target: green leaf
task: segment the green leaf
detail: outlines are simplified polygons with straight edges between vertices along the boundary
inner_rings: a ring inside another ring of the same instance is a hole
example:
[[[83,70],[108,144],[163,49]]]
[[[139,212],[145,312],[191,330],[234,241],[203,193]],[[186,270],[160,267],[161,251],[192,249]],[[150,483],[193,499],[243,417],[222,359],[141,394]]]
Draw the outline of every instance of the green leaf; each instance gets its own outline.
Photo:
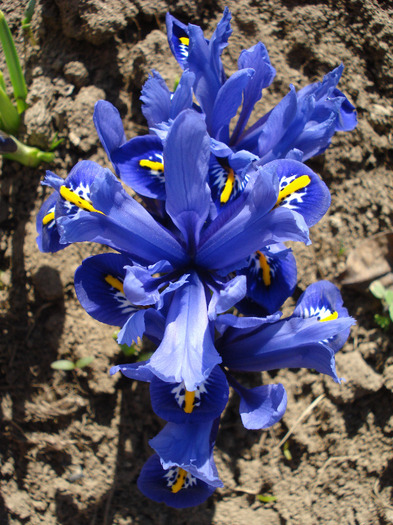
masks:
[[[31,23],[30,22],[34,13],[36,2],[36,0],[30,0],[26,9],[24,13],[25,18],[23,19],[22,23],[22,27],[26,26]]]
[[[284,444],[283,449],[283,453],[285,458],[289,461],[293,460],[292,459],[292,455],[289,449],[289,443],[287,440]]]
[[[81,369],[91,364],[91,363],[94,359],[94,357],[92,356],[88,356],[77,360],[75,364],[75,368],[77,368]]]
[[[393,304],[393,290],[389,290],[391,289],[387,290],[386,291],[385,296],[385,300],[388,305],[389,306]]]
[[[2,155],[7,159],[14,160],[26,166],[32,167],[36,167],[42,162],[51,162],[54,160],[55,154],[51,152],[44,152],[35,147],[28,146],[22,143],[14,137],[12,138],[17,145],[17,151],[14,153],[7,153]]]
[[[134,345],[129,346],[125,344],[119,344],[119,347],[126,357],[134,355],[138,353],[138,348]]]
[[[24,112],[28,107],[25,101],[27,96],[27,87],[13,39],[9,28],[2,11],[0,11],[0,39],[3,49],[8,70],[9,70],[10,79],[12,84],[17,107],[18,113]]]
[[[265,503],[277,501],[277,497],[276,497],[272,495],[258,494],[257,497],[257,499],[261,502]]]
[[[153,352],[144,352],[139,355],[137,361],[138,362],[144,361],[150,359],[150,358],[153,354]]]
[[[11,101],[4,89],[0,85],[0,113],[3,126],[3,130],[7,132],[12,135],[16,134],[18,130],[20,123],[20,117],[17,110]]]
[[[390,323],[390,319],[387,317],[379,314],[375,314],[374,317],[375,322],[383,329],[387,329],[389,327]]]
[[[57,370],[72,370],[75,368],[75,364],[72,361],[68,360],[59,360],[52,362],[50,366],[54,369]]]
[[[381,282],[377,280],[371,283],[369,288],[371,293],[377,298],[379,299],[383,299],[385,297],[386,291],[385,287],[383,286]]]

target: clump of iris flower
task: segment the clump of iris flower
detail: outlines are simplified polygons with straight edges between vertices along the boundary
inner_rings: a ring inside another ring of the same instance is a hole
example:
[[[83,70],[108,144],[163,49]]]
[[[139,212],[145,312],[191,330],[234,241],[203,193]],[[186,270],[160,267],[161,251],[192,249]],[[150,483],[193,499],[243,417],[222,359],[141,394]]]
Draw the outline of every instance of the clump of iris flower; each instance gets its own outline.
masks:
[[[335,286],[323,281],[310,286],[300,298],[291,317],[283,318],[279,310],[296,285],[296,261],[284,242],[290,240],[310,244],[309,229],[321,219],[330,205],[330,194],[324,182],[302,162],[326,149],[335,131],[352,129],[357,123],[354,108],[336,86],[343,70],[341,65],[319,82],[298,92],[292,87],[284,100],[248,129],[249,117],[264,88],[271,84],[275,73],[262,43],[240,53],[239,70],[227,79],[220,57],[231,33],[230,14],[227,9],[209,41],[198,26],[184,24],[167,15],[168,42],[184,72],[174,93],[169,91],[160,75],[155,71],[142,89],[143,111],[152,133],[127,141],[118,111],[106,101],[97,102],[93,119],[101,141],[118,177],[89,160],[78,163],[64,180],[48,171],[44,183],[55,190],[43,205],[37,217],[38,243],[40,250],[55,252],[74,242],[95,241],[115,251],[87,258],[75,273],[75,286],[78,299],[87,312],[99,321],[120,327],[118,343],[130,345],[144,334],[157,346],[149,360],[112,367],[111,374],[120,371],[127,377],[150,383],[152,409],[168,424],[149,442],[156,453],[145,463],[138,481],[139,490],[152,499],[179,508],[200,504],[222,485],[214,462],[213,451],[222,412],[227,403],[230,386],[240,397],[240,415],[246,429],[265,429],[281,419],[286,407],[286,390],[280,383],[247,389],[235,379],[236,372],[258,372],[290,367],[312,368],[337,380],[334,356],[346,341],[352,321]],[[122,184],[130,186],[137,195],[133,198]],[[234,307],[244,315],[233,315]],[[239,113],[236,125],[230,122]]]
[[[243,299],[247,293],[246,276],[235,272],[247,264],[248,257],[257,250],[289,240],[310,243],[306,216],[321,217],[328,209],[330,197],[326,186],[313,171],[298,161],[278,160],[263,166],[251,166],[244,191],[212,220],[209,215],[212,203],[208,177],[210,142],[202,115],[192,110],[184,110],[175,119],[167,136],[163,152],[165,167],[166,212],[171,221],[164,227],[140,204],[126,193],[112,172],[87,161],[77,163],[65,181],[48,171],[45,182],[57,191],[44,205],[37,218],[40,249],[52,249],[72,242],[95,241],[111,247],[129,258],[123,285],[125,295],[132,304],[141,308],[129,316],[119,335],[119,342],[130,344],[144,333],[145,318],[153,313],[157,319],[165,306],[165,331],[161,342],[149,365],[153,373],[165,381],[185,381],[188,390],[193,391],[221,360],[214,346],[209,320],[230,308]],[[280,198],[283,182],[306,176],[310,181],[297,207]],[[311,201],[313,207],[310,213],[307,206]],[[197,319],[198,323],[190,323],[189,319]]]

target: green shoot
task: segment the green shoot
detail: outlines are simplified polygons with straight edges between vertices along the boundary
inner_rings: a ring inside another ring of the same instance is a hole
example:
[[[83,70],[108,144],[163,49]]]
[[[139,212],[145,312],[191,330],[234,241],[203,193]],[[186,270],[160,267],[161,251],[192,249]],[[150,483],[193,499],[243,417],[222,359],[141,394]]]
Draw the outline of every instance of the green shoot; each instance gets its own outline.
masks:
[[[51,152],[44,152],[35,147],[28,146],[24,144],[19,141],[14,137],[10,137],[13,141],[17,147],[15,152],[9,153],[3,153],[3,157],[4,157],[10,160],[14,160],[18,162],[23,165],[30,167],[36,167],[42,162],[51,162],[54,160],[55,154]]]
[[[51,142],[49,147],[49,151],[53,151],[60,145],[64,142],[64,138],[58,139],[58,132],[56,132]]]
[[[0,85],[0,112],[2,123],[3,129],[7,132],[12,134],[16,134],[18,130],[20,123],[20,117],[17,110],[6,93],[6,91]]]
[[[76,369],[82,369],[91,364],[94,359],[95,358],[91,356],[87,356],[89,357],[82,358],[74,362],[70,360],[58,360],[51,363],[51,368],[58,370],[68,371]]]
[[[381,328],[386,329],[388,328],[391,322],[393,322],[393,290],[385,288],[381,282],[377,280],[371,283],[369,288],[371,293],[378,299],[381,301],[382,307],[385,315],[375,314],[374,317],[375,321]]]
[[[343,241],[341,240],[340,239],[340,244],[339,249],[337,253],[338,258],[339,257],[343,257],[344,256],[346,252],[346,248]]]
[[[283,449],[283,453],[285,458],[289,461],[293,460],[292,459],[292,455],[289,449],[289,443],[287,440],[284,444]]]
[[[374,317],[374,319],[377,324],[381,329],[385,330],[389,327],[390,323],[390,319],[386,316],[381,315],[379,314],[375,314]]]
[[[27,91],[27,87],[13,39],[8,25],[2,11],[0,11],[0,41],[2,45],[13,88],[18,114],[23,113],[28,107],[26,103]]]
[[[22,21],[22,28],[25,30],[30,28],[30,23],[34,13],[36,2],[36,0],[29,0],[28,6],[27,7],[24,13],[24,18]]]
[[[274,495],[259,494],[258,493],[257,498],[260,502],[265,503],[273,502],[277,501],[277,497],[273,496]]]

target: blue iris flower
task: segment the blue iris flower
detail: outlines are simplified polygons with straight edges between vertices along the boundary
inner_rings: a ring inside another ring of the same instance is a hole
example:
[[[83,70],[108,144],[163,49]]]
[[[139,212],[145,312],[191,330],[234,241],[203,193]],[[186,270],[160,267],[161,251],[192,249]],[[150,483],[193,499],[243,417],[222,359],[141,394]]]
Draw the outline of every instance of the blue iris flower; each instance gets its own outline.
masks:
[[[216,319],[215,325],[218,335],[215,344],[222,357],[222,364],[214,368],[208,378],[193,392],[187,391],[184,383],[173,383],[163,382],[153,374],[143,376],[141,370],[149,371],[148,362],[112,366],[111,374],[121,371],[126,377],[150,382],[150,388],[152,407],[156,414],[168,422],[164,429],[149,443],[158,455],[151,457],[142,471],[138,484],[144,494],[157,501],[163,501],[171,506],[182,507],[194,505],[195,491],[202,500],[206,499],[220,483],[213,456],[213,448],[219,418],[228,400],[228,385],[232,387],[240,397],[239,413],[246,429],[261,429],[270,427],[281,419],[286,409],[287,398],[284,386],[280,384],[270,384],[248,389],[241,385],[229,372],[239,370],[257,372],[289,367],[311,368],[328,375],[338,382],[334,359],[335,353],[342,347],[348,336],[350,327],[354,322],[344,307],[340,293],[334,285],[326,281],[321,281],[308,287],[297,303],[292,316],[280,320],[280,313],[264,318],[235,317],[231,314],[223,314]],[[195,479],[193,484],[185,480]],[[181,492],[182,497],[175,495]]]
[[[168,134],[163,151],[165,170],[166,213],[171,220],[165,228],[142,206],[125,192],[120,183],[111,172],[85,160],[75,166],[65,181],[49,172],[44,180],[58,192],[54,212],[44,215],[41,221],[41,239],[54,220],[60,243],[91,241],[102,243],[127,256],[135,264],[126,266],[124,289],[130,302],[143,308],[124,325],[118,341],[129,343],[143,334],[147,312],[158,311],[164,306],[163,293],[169,296],[165,313],[166,327],[161,343],[149,366],[156,375],[167,382],[185,381],[188,390],[192,390],[209,376],[210,372],[221,360],[214,346],[213,336],[209,322],[216,314],[226,310],[241,300],[246,295],[246,277],[241,275],[231,278],[231,273],[247,265],[247,258],[257,250],[289,239],[309,243],[307,222],[308,216],[297,203],[303,199],[291,196],[298,191],[299,183],[292,186],[287,181],[307,177],[307,187],[322,188],[318,192],[324,197],[311,213],[312,218],[325,212],[330,201],[326,187],[312,171],[301,163],[291,160],[281,160],[251,169],[244,191],[214,219],[209,218],[212,205],[210,188],[207,183],[210,152],[210,142],[202,116],[190,109],[181,112],[174,121]],[[198,323],[190,324],[189,318],[198,319]],[[285,178],[284,189],[279,190]]]
[[[345,96],[336,88],[344,66],[340,66],[324,77],[322,82],[312,84],[297,92],[293,87],[280,103],[251,127],[246,129],[249,118],[264,89],[270,85],[276,75],[265,47],[261,42],[242,52],[239,58],[239,70],[227,79],[220,59],[231,32],[229,10],[225,9],[223,16],[210,40],[204,37],[201,28],[192,24],[186,25],[167,13],[167,29],[169,45],[184,72],[174,93],[170,92],[161,76],[155,71],[143,87],[141,99],[143,103],[142,108],[150,129],[157,133],[125,141],[120,115],[107,101],[97,102],[94,119],[98,133],[118,175],[127,184],[140,194],[159,220],[165,221],[165,211],[162,201],[166,199],[163,154],[163,144],[171,122],[184,108],[197,107],[193,102],[193,92],[204,114],[208,132],[211,138],[208,182],[215,207],[210,210],[210,215],[218,214],[243,191],[246,185],[250,163],[257,161],[260,165],[284,157],[303,161],[324,151],[336,131],[351,130],[356,126],[356,112]],[[296,278],[296,263],[289,251],[266,247],[250,256],[248,269],[244,269],[248,284],[248,299],[239,306],[244,312],[273,313],[294,290]],[[303,193],[303,201],[320,199],[309,186]],[[233,133],[229,131],[230,122],[242,105]],[[318,221],[320,217],[308,222],[309,227]],[[304,207],[312,210],[308,201]],[[282,186],[290,181],[282,180]]]

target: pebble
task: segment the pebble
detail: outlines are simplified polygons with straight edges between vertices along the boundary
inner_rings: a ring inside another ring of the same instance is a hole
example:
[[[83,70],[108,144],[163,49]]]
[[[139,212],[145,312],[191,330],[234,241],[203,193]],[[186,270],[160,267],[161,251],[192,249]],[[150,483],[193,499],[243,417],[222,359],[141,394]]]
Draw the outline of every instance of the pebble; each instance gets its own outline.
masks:
[[[33,282],[35,290],[42,299],[46,301],[54,301],[59,300],[63,298],[63,285],[60,278],[59,272],[55,269],[48,266],[42,266],[33,276]]]

